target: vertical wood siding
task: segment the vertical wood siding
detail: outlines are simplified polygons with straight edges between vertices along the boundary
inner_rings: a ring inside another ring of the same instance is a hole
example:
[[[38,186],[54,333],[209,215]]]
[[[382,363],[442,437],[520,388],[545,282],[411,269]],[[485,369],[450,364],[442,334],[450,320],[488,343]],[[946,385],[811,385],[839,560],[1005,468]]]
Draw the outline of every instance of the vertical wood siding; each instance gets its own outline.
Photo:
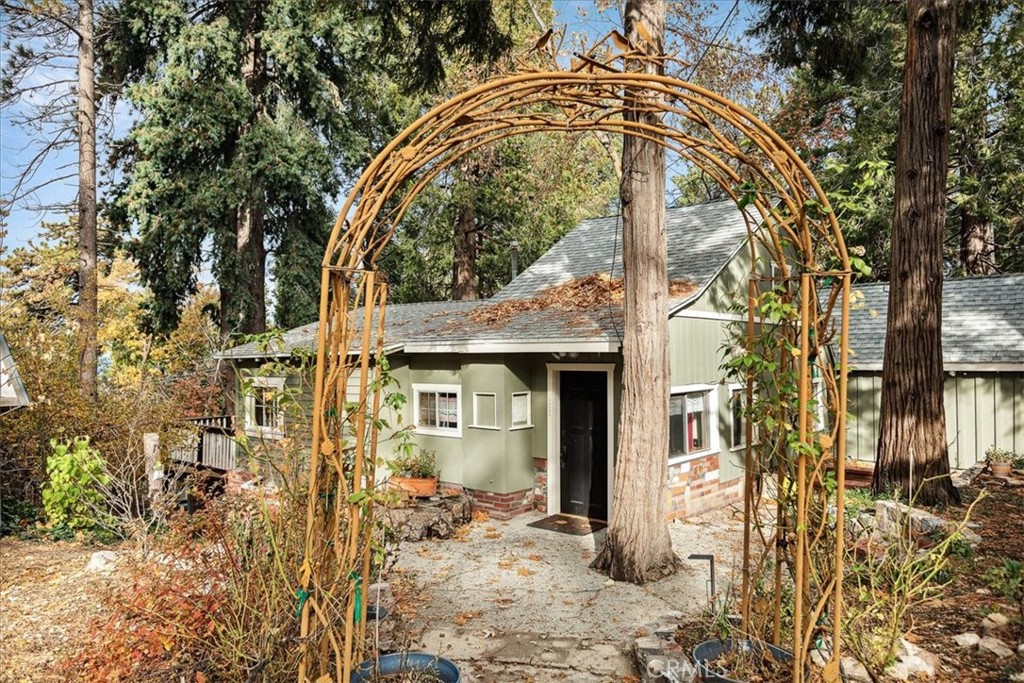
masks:
[[[975,373],[947,376],[944,389],[950,466],[959,469],[968,468],[985,459],[985,451],[992,445],[1024,453],[1024,373]],[[877,373],[859,373],[850,376],[849,408],[852,419],[849,423],[847,439],[849,457],[860,460],[874,461],[877,443],[881,388],[881,375]]]

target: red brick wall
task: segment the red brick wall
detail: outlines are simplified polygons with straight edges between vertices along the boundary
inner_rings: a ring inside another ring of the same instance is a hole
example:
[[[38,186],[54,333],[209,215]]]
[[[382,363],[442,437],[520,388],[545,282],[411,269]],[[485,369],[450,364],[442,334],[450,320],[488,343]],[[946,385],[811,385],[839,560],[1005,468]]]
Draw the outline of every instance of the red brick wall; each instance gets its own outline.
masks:
[[[742,500],[742,476],[727,482],[720,481],[719,454],[713,454],[669,466],[668,495],[668,515],[670,519],[680,519],[721,507]]]
[[[467,488],[465,490],[472,499],[474,510],[481,509],[487,511],[489,515],[497,519],[507,519],[534,509],[534,489],[528,489],[506,493],[498,493]]]

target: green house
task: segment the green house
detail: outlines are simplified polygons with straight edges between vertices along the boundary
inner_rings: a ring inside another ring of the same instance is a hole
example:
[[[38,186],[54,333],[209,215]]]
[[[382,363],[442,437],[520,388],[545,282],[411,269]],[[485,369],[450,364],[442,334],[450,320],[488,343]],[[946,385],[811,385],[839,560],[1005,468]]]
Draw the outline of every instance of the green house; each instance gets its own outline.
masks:
[[[610,509],[621,386],[622,307],[613,296],[594,296],[594,287],[614,287],[621,276],[621,219],[614,216],[584,221],[490,300],[388,305],[384,340],[391,371],[407,401],[400,422],[414,425],[417,444],[436,452],[443,485],[464,489],[478,506],[501,518],[536,509],[606,519]],[[746,297],[749,256],[745,218],[731,201],[669,209],[667,213],[671,377],[669,465],[665,491],[672,517],[683,517],[740,499],[743,447],[738,386],[730,386],[721,367],[724,348],[746,319],[734,311],[733,302]],[[248,434],[270,439],[282,437],[288,430],[272,399],[289,379],[262,375],[239,383],[240,421]],[[245,372],[272,358],[316,347],[316,323],[291,330],[267,348],[248,343],[222,354]]]
[[[942,334],[947,440],[951,469],[965,469],[985,460],[985,451],[993,445],[1024,454],[1024,273],[981,277],[947,279],[943,285],[942,316]],[[847,430],[847,452],[850,459],[873,463],[877,446],[881,395],[884,342],[887,321],[888,283],[857,285],[856,290],[863,298],[851,310],[850,333],[852,355],[848,399],[849,412],[853,415]]]

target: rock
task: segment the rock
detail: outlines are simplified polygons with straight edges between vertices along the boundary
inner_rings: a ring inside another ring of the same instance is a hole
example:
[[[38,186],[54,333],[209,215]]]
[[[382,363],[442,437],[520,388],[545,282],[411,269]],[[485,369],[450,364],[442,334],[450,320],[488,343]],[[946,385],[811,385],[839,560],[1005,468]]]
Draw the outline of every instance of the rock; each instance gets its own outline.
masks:
[[[112,571],[119,555],[113,551],[99,551],[92,553],[89,563],[84,570],[92,572],[101,571]]]
[[[934,677],[935,671],[934,667],[924,658],[918,655],[904,655],[886,669],[886,673],[890,676],[898,680],[907,680],[919,674],[923,675],[928,678]]]
[[[971,632],[966,632],[954,637],[954,640],[960,648],[972,648],[978,645],[981,638],[978,634]]]
[[[897,502],[892,500],[877,500],[875,503],[875,511],[876,527],[881,533],[892,536],[900,534],[901,522],[903,515],[903,506]]]
[[[1013,651],[1001,640],[992,636],[986,636],[979,641],[978,645],[979,649],[988,651],[1002,659],[1014,655]]]
[[[1024,682],[1024,672],[1015,674],[1010,677],[1010,681],[1014,683],[1020,683]]]
[[[911,532],[912,537],[929,536],[945,533],[948,525],[946,521],[922,510],[916,509],[912,509],[909,513]]]
[[[982,536],[969,528],[965,528],[959,532],[961,537],[972,546],[976,545],[982,542]]]
[[[1017,653],[1021,655],[1024,655],[1024,642],[1023,642],[1018,645],[1017,649]]]
[[[452,537],[459,528],[471,520],[471,501],[467,496],[460,494],[417,503],[407,507],[383,508],[381,513],[385,523],[394,529],[403,541],[415,542],[431,538],[439,538],[444,539]]]
[[[829,656],[818,649],[815,649],[810,651],[810,659],[813,665],[819,668],[824,668],[829,660]]]
[[[997,630],[1006,626],[1009,624],[1009,619],[1004,615],[997,612],[993,612],[984,618],[981,623],[982,630],[987,634],[988,632]]]
[[[848,656],[841,659],[841,667],[843,678],[847,683],[872,683],[866,668],[855,657]]]

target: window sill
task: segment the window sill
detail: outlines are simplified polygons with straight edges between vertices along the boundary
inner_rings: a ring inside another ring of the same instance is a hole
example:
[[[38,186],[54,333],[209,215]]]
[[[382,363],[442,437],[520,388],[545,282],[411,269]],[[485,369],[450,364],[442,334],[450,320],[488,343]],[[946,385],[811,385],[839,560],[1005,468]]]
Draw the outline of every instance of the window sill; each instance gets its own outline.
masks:
[[[473,425],[469,425],[468,428],[471,429],[483,430],[492,431],[500,431],[501,429],[500,427],[496,426]]]
[[[248,437],[269,440],[280,440],[284,438],[284,434],[282,431],[256,427],[246,427],[244,431]]]
[[[516,431],[530,429],[534,428],[534,424],[528,424],[524,425],[511,426],[509,427],[509,431]]]
[[[416,426],[413,431],[413,435],[432,436],[450,438],[461,438],[462,435],[461,430],[447,430],[424,427],[420,427]]]
[[[669,466],[682,464],[703,458],[720,455],[720,450],[713,450],[709,449],[709,450],[687,455],[670,457],[668,462]]]

